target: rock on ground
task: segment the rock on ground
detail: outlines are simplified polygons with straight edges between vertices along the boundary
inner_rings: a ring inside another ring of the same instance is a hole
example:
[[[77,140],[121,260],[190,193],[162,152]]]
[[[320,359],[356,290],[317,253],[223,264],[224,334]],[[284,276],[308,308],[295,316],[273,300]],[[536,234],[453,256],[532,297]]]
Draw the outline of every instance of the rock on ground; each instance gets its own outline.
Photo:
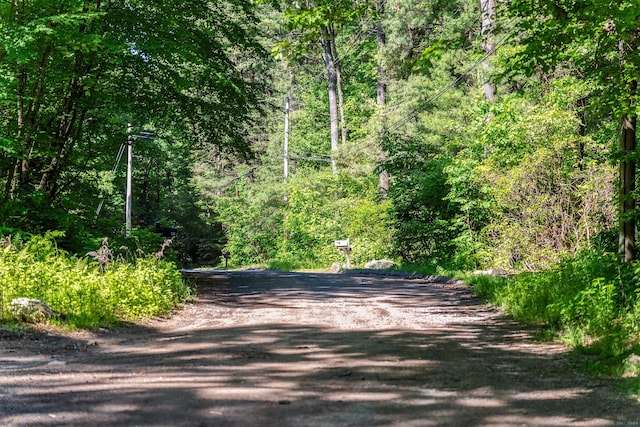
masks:
[[[17,320],[30,323],[38,323],[49,319],[55,316],[55,312],[44,302],[36,299],[24,298],[17,298],[12,300],[9,306],[9,313]]]
[[[380,270],[388,269],[393,267],[396,265],[394,261],[388,260],[375,260],[369,262],[365,264],[365,269],[369,269]]]

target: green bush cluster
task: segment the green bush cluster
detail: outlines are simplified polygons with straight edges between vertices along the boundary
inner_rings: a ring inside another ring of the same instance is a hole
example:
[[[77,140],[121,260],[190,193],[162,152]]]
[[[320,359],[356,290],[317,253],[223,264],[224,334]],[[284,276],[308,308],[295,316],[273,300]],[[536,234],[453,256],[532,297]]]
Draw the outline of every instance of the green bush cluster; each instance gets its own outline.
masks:
[[[244,194],[231,198],[220,198],[216,203],[228,238],[226,247],[231,253],[230,266],[263,265],[277,269],[328,268],[335,262],[344,262],[346,257],[333,246],[334,240],[350,239],[352,248],[351,261],[354,266],[361,266],[371,260],[389,257],[393,250],[389,213],[390,205],[389,200],[379,200],[377,181],[369,177],[360,178],[342,174],[338,175],[322,172],[306,171],[290,179],[286,189],[279,188],[275,191],[256,186]],[[286,191],[286,201],[282,195]]]
[[[574,347],[583,348],[597,346],[605,353],[621,354],[628,350],[640,332],[640,291],[637,286],[640,278],[640,267],[620,263],[618,255],[590,250],[586,250],[559,263],[556,267],[536,273],[526,272],[510,277],[472,276],[468,280],[474,287],[475,292],[504,308],[508,314],[521,321],[544,324],[558,332]]]
[[[138,257],[131,261],[117,255],[110,249],[106,238],[99,250],[90,252],[89,257],[73,256],[58,248],[55,239],[61,233],[48,233],[43,236],[33,235],[27,242],[13,241],[8,236],[0,241],[0,320],[11,320],[8,308],[13,299],[23,297],[42,300],[60,315],[61,321],[73,327],[87,328],[117,323],[121,321],[132,321],[169,312],[189,296],[190,291],[174,264],[160,258],[160,253]]]
[[[610,141],[604,136],[616,131],[613,127],[601,135],[586,132],[575,134],[581,123],[580,114],[566,106],[584,98],[584,85],[572,78],[564,77],[547,86],[533,97],[523,97],[519,94],[504,94],[489,105],[478,99],[453,106],[444,103],[420,120],[424,130],[411,135],[388,134],[384,142],[388,155],[384,166],[392,177],[389,195],[393,205],[390,214],[394,227],[394,246],[404,262],[418,263],[434,261],[449,268],[465,270],[497,268],[513,271],[546,269],[556,264],[563,258],[595,244],[598,237],[618,221],[614,201],[616,192],[616,169],[609,157]],[[456,119],[455,127],[448,120]]]

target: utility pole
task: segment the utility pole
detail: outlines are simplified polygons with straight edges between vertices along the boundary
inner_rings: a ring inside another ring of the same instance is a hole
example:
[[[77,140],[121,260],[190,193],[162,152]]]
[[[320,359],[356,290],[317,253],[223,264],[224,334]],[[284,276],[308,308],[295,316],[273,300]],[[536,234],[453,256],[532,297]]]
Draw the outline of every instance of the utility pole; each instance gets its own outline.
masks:
[[[287,96],[285,100],[285,111],[284,134],[284,185],[284,194],[283,198],[285,202],[288,202],[287,182],[288,178],[289,166],[289,128],[290,96]],[[286,209],[284,210],[283,233],[283,237],[285,252],[287,247],[287,246]]]
[[[128,124],[127,133],[127,172],[126,195],[125,225],[125,236],[129,237],[131,233],[132,223],[132,161],[133,153],[132,149],[133,135],[132,136],[133,126],[130,124]]]
[[[290,101],[290,97],[287,96],[285,102],[285,110],[284,133],[284,180],[286,184],[288,178],[289,166],[289,121]]]

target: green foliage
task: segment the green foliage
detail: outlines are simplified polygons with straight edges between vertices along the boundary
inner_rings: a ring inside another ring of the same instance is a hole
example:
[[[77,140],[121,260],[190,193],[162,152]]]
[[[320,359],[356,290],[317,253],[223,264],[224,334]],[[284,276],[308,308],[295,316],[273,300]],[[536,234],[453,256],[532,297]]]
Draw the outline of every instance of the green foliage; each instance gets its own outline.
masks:
[[[123,214],[124,167],[111,173],[119,146],[127,140],[127,123],[156,134],[155,140],[134,140],[134,227],[150,228],[156,220],[171,221],[185,220],[180,250],[186,255],[180,261],[196,263],[215,255],[216,250],[204,242],[219,239],[220,229],[206,220],[198,202],[190,182],[195,148],[248,158],[251,151],[246,136],[248,123],[254,126],[264,104],[260,100],[269,78],[264,69],[268,54],[258,42],[255,3],[230,0],[216,2],[182,1],[153,2],[148,0],[99,2],[74,0],[61,2],[30,1],[1,3],[0,16],[0,179],[3,183],[0,199],[0,225],[19,228],[38,234],[57,229],[68,231],[61,245],[78,254],[92,237],[113,233],[113,226],[103,219]],[[105,202],[101,218],[94,220],[94,213],[101,199]]]
[[[595,237],[616,221],[613,201],[615,193],[615,171],[606,160],[607,148],[588,137],[575,134],[578,127],[576,111],[566,109],[567,102],[580,97],[579,85],[570,90],[566,85],[573,79],[560,79],[536,104],[520,97],[506,96],[492,105],[492,119],[475,130],[480,138],[458,153],[446,170],[450,190],[447,198],[459,211],[453,222],[459,231],[454,241],[457,247],[482,265],[513,269],[538,269],[551,266],[565,255],[574,253],[595,243]]]
[[[70,255],[56,246],[56,239],[63,235],[59,231],[41,236],[33,236],[25,243],[13,239],[9,236],[3,239],[0,249],[0,281],[1,288],[0,315],[4,321],[8,315],[8,306],[13,299],[24,297],[42,300],[62,316],[62,321],[74,327],[87,328],[112,324],[122,321],[132,321],[170,312],[191,293],[174,264],[160,259],[159,254],[135,258],[132,263],[115,254],[105,240],[100,248],[90,254],[95,261]]]
[[[334,262],[343,262],[344,258],[333,246],[333,241],[349,238],[353,249],[351,260],[354,265],[362,265],[368,261],[388,256],[391,248],[390,239],[390,230],[386,212],[388,205],[375,201],[376,183],[369,180],[359,180],[343,174],[337,176],[319,173],[309,176],[299,176],[292,180],[287,187],[288,199],[284,224],[287,235],[282,250],[282,256],[295,259],[306,260],[305,267],[328,267]]]
[[[515,1],[504,4],[509,15],[516,18],[516,30],[523,48],[509,59],[510,74],[521,73],[536,74],[541,68],[545,72],[575,72],[583,81],[595,83],[605,90],[592,92],[593,105],[597,110],[612,112],[618,117],[630,113],[634,106],[628,99],[637,95],[630,91],[629,83],[637,78],[640,59],[637,53],[638,42],[636,33],[640,23],[640,11],[635,0],[618,1],[613,8],[607,0],[590,0],[578,2],[553,2],[545,0]]]
[[[606,116],[612,116],[619,121],[619,133],[611,134],[610,139],[619,138],[620,148],[611,157],[620,163],[619,209],[620,213],[618,220],[622,235],[622,247],[627,262],[635,259],[635,219],[638,215],[634,192],[637,156],[635,123],[638,112],[638,73],[640,69],[637,30],[640,26],[640,11],[636,1],[618,1],[613,8],[611,3],[601,0],[556,3],[544,0],[505,2],[505,11],[514,19],[515,29],[521,48],[513,51],[504,69],[508,75],[524,74],[533,75],[542,73],[554,78],[558,75],[574,76],[582,82],[589,90],[582,99],[582,104],[588,104],[585,111],[604,121]]]
[[[478,276],[468,278],[475,291],[501,306],[518,320],[543,324],[578,352],[591,355],[583,364],[585,369],[594,374],[618,376],[626,372],[632,374],[637,371],[637,366],[629,366],[626,357],[631,354],[637,354],[640,331],[640,296],[637,292],[640,274],[637,268],[621,262],[617,255],[595,251],[584,251],[552,268],[541,273],[528,273],[509,278]],[[637,379],[627,381],[625,388],[636,395],[638,391]]]
[[[389,256],[391,248],[391,233],[388,221],[388,202],[377,202],[375,181],[368,179],[357,179],[344,174],[335,176],[325,172],[300,173],[291,179],[286,187],[287,197],[285,202],[282,187],[266,186],[252,186],[245,196],[241,196],[217,199],[217,207],[228,238],[226,248],[231,254],[230,265],[237,266],[258,264],[280,269],[307,268],[329,268],[333,262],[344,262],[344,256],[334,248],[333,241],[349,238],[353,249],[351,260],[354,265],[361,265],[373,259]]]
[[[586,250],[573,257],[567,258],[552,268],[538,273],[523,273],[507,278],[472,276],[468,280],[476,292],[503,308],[517,320],[548,325],[553,328],[574,346],[602,354],[621,354],[627,351],[628,345],[635,341],[640,331],[638,316],[640,301],[637,290],[640,277],[640,272],[621,262],[617,255]]]
[[[298,1],[282,1],[276,0],[271,2],[279,6],[282,5],[284,26],[287,30],[296,34],[296,41],[287,40],[277,43],[273,53],[279,56],[298,57],[303,56],[309,45],[318,41],[323,35],[323,31],[329,27],[339,27],[354,22],[365,14],[368,8],[367,2],[348,0],[317,0],[313,2],[302,3]],[[269,0],[261,0],[265,3]]]
[[[283,194],[280,187],[270,187],[257,191],[252,189],[247,193],[240,194],[236,197],[223,197],[214,199],[215,206],[220,218],[225,233],[226,241],[225,249],[230,252],[229,266],[238,266],[258,264],[263,264],[275,257],[279,243],[282,237],[283,206]]]
[[[444,52],[459,49],[468,49],[474,41],[479,14],[477,2],[432,0],[387,0],[385,8],[387,12],[383,18],[383,23],[388,35],[386,45],[383,51],[386,67],[390,75],[399,78],[405,78],[417,74],[431,74],[442,66]]]
[[[442,261],[450,257],[452,248],[450,242],[454,235],[450,222],[454,215],[451,204],[445,199],[451,188],[446,183],[444,171],[451,160],[445,157],[433,156],[416,156],[412,149],[402,152],[397,152],[386,164],[387,170],[393,174],[397,171],[411,167],[411,171],[406,172],[405,177],[410,179],[394,180],[390,188],[389,196],[392,201],[396,247],[396,251],[407,262],[436,258]],[[399,148],[397,144],[395,150]]]

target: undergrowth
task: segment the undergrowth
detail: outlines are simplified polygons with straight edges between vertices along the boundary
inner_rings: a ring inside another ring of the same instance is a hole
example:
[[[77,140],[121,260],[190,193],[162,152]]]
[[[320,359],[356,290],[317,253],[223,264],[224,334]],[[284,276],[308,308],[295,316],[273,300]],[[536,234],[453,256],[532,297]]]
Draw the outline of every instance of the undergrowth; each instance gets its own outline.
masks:
[[[189,297],[190,291],[175,265],[163,259],[163,252],[168,242],[156,254],[131,253],[126,247],[114,252],[105,238],[97,250],[89,252],[86,257],[73,256],[58,248],[55,239],[62,235],[57,232],[51,232],[43,236],[32,236],[25,242],[6,237],[0,240],[0,321],[13,321],[9,308],[11,300],[22,297],[41,300],[51,307],[59,316],[51,320],[73,328],[89,328],[112,325],[125,321],[133,321],[167,313]]]
[[[567,258],[551,269],[535,273],[527,272],[508,277],[472,276],[466,278],[466,282],[473,286],[475,292],[503,309],[516,320],[543,325],[548,336],[552,335],[570,345],[580,357],[584,368],[599,375],[632,377],[638,373],[630,371],[637,368],[628,366],[628,357],[633,354],[640,354],[638,339],[640,335],[640,265],[621,262],[616,254],[584,251],[571,258]],[[629,389],[636,393],[640,392],[640,381],[631,378],[626,380]]]

